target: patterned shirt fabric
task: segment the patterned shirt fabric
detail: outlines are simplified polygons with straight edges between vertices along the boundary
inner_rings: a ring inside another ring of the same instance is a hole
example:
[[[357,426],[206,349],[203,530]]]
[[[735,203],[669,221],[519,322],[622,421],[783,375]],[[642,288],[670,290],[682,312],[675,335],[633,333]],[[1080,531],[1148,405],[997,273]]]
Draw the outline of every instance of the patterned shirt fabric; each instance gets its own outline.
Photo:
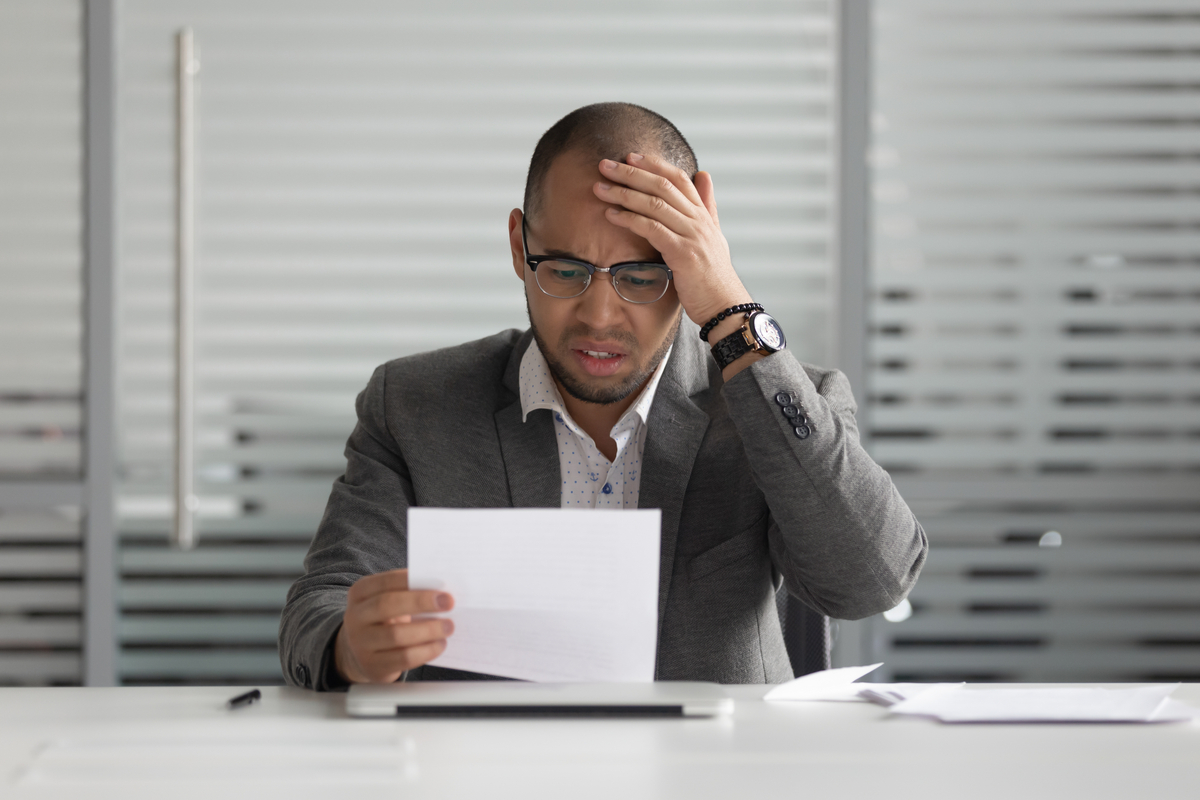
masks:
[[[523,356],[519,371],[520,395],[524,422],[532,410],[547,409],[554,417],[562,482],[561,508],[633,509],[638,507],[642,460],[646,439],[646,424],[656,390],[670,355],[670,350],[637,400],[626,411],[609,433],[617,446],[616,458],[611,463],[598,449],[592,438],[570,417],[543,354],[534,340]]]

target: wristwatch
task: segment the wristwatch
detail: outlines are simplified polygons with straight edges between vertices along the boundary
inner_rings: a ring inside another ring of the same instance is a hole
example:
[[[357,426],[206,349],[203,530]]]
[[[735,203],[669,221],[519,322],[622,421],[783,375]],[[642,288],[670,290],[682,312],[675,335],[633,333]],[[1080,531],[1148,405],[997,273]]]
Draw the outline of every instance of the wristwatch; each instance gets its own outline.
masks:
[[[712,348],[712,353],[718,365],[722,370],[748,352],[770,354],[786,348],[786,339],[780,327],[773,317],[763,311],[755,311],[746,314],[741,328],[717,342]]]

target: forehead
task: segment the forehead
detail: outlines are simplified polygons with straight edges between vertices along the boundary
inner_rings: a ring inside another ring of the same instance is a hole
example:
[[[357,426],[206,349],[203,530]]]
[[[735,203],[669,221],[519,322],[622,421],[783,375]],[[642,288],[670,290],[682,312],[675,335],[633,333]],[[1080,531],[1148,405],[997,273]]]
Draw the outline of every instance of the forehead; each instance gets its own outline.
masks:
[[[546,175],[535,221],[530,219],[544,246],[568,251],[578,257],[600,265],[621,260],[654,259],[658,252],[644,239],[609,221],[604,212],[613,205],[601,201],[594,193],[592,186],[602,178],[598,167],[600,158],[580,151],[566,151],[553,161]]]

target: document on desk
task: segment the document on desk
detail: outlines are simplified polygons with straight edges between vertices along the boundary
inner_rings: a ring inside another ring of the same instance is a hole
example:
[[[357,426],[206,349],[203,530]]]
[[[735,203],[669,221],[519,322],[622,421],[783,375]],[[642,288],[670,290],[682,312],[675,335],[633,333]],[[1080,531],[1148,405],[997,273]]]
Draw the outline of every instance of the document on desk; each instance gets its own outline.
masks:
[[[653,681],[656,654],[661,524],[660,510],[518,509],[408,509],[408,579],[412,588],[445,590],[455,597],[455,608],[446,614],[456,624],[445,651],[431,665],[533,681]]]
[[[1126,723],[1180,722],[1192,719],[1195,711],[1184,704],[1171,701],[1168,697],[1179,684],[1171,684],[1115,689],[1095,687],[985,687],[971,688],[961,684],[945,684],[890,706],[891,713],[931,717],[949,723],[1018,722],[1091,722]]]
[[[816,671],[779,685],[765,694],[764,701],[858,701],[862,699],[861,693],[864,687],[854,682],[881,666],[883,662],[869,665],[836,668]]]

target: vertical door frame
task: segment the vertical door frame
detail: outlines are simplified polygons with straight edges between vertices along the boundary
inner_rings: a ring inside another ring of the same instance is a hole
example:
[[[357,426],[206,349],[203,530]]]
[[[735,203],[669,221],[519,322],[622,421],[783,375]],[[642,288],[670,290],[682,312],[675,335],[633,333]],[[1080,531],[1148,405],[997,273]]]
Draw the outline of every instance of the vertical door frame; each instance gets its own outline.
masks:
[[[834,363],[848,377],[858,403],[858,419],[861,433],[869,388],[866,384],[867,336],[871,230],[870,220],[871,200],[869,155],[872,96],[871,95],[873,0],[837,0],[836,91],[836,206],[835,264]],[[867,663],[870,652],[870,620],[856,622],[838,621],[835,628],[833,661],[835,667]]]
[[[115,70],[116,0],[83,0],[84,135],[83,150],[84,203],[84,394],[83,581],[82,604],[83,634],[83,683],[88,686],[111,686],[117,684],[117,605],[115,503],[115,227],[116,213],[115,170]]]

